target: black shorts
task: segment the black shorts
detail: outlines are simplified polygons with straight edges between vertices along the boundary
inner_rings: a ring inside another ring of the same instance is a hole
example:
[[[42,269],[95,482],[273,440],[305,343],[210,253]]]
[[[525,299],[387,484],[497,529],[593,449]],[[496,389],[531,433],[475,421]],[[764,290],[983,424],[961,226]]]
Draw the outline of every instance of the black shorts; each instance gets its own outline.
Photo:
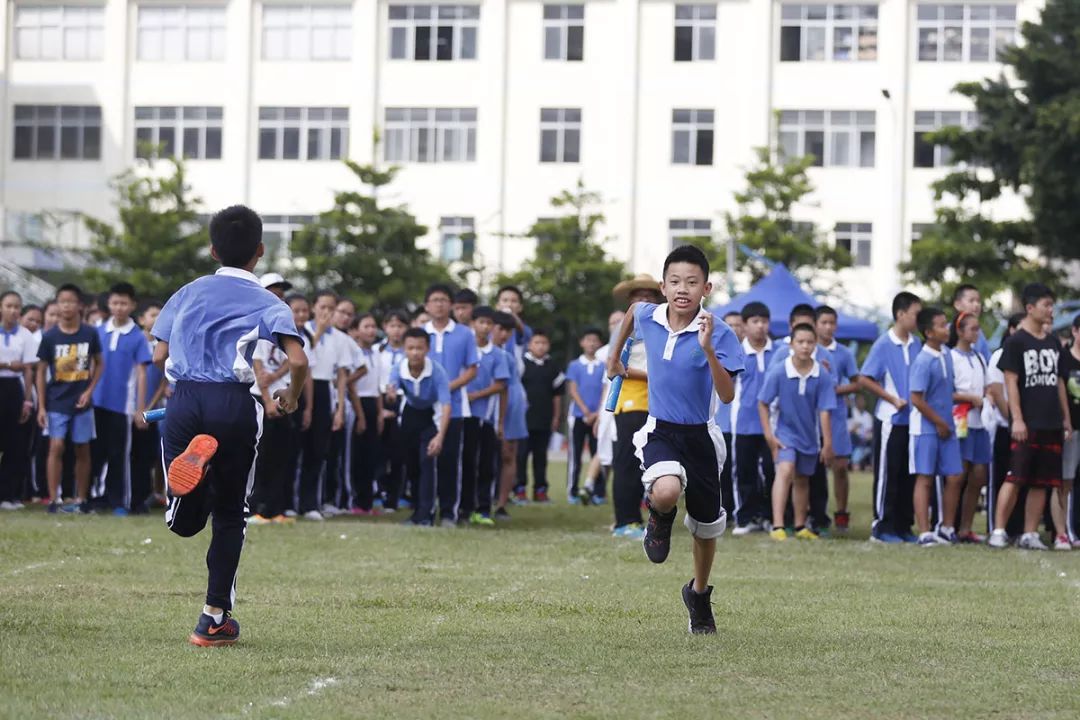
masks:
[[[633,442],[643,469],[642,481],[648,493],[657,478],[670,475],[679,477],[686,497],[685,503],[687,516],[684,522],[695,536],[705,539],[721,536],[726,526],[726,515],[723,508],[720,480],[721,469],[726,459],[726,450],[722,433],[719,428],[711,425],[681,425],[659,420],[650,416],[642,429],[635,434]]]
[[[1013,440],[1011,444],[1011,466],[1005,481],[1031,487],[1056,488],[1062,485],[1063,466],[1062,455],[1064,434],[1062,430],[1031,430],[1025,443],[1019,443]]]

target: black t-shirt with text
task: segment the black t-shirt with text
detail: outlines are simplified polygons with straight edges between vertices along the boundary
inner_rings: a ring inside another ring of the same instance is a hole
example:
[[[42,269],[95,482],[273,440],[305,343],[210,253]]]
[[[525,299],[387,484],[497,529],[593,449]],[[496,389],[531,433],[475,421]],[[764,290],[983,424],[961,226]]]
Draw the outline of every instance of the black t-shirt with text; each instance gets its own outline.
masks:
[[[1070,349],[1064,349],[1061,353],[1059,368],[1059,372],[1066,384],[1066,391],[1072,427],[1075,429],[1080,427],[1080,362],[1073,354]]]
[[[1063,350],[1055,336],[1048,334],[1040,340],[1021,328],[1005,341],[998,367],[1003,371],[1010,371],[1017,374],[1021,408],[1024,422],[1029,430],[1063,430],[1063,417],[1058,393],[1059,371],[1059,359]]]
[[[47,384],[46,408],[48,412],[75,414],[92,409],[92,403],[82,410],[76,408],[78,397],[88,389],[91,375],[91,360],[102,352],[98,330],[88,325],[81,324],[74,333],[64,333],[58,324],[44,333],[38,351],[38,359],[48,364],[52,379]]]

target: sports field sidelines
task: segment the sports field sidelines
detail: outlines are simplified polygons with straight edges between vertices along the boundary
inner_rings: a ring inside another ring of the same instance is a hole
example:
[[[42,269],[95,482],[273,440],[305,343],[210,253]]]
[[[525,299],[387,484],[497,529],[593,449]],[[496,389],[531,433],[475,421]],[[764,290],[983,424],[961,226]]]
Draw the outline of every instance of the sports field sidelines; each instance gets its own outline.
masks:
[[[0,717],[338,718],[675,717],[907,718],[964,717],[1076,718],[1080,713],[1080,672],[1074,656],[1080,644],[1080,554],[991,551],[985,547],[886,547],[850,540],[775,543],[762,536],[723,540],[718,555],[715,601],[718,637],[689,637],[678,590],[690,574],[688,535],[678,527],[671,558],[664,566],[649,565],[637,543],[609,538],[610,509],[559,505],[513,509],[514,522],[498,529],[422,530],[397,527],[400,516],[249,529],[237,613],[244,640],[236,647],[205,651],[185,643],[200,603],[207,538],[184,541],[169,534],[160,518],[50,517],[39,511],[0,515]],[[870,480],[858,475],[852,493],[858,538],[866,538]]]

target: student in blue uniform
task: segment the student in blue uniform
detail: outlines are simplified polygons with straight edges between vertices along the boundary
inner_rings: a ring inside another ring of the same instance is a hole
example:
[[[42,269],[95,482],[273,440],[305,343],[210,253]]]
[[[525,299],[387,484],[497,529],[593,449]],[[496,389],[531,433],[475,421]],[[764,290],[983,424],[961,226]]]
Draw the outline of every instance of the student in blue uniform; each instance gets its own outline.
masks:
[[[835,385],[831,375],[813,356],[817,343],[817,336],[812,324],[800,323],[792,329],[789,341],[790,356],[781,363],[775,363],[767,372],[757,397],[759,414],[766,437],[776,463],[777,473],[771,498],[772,504],[773,528],[769,536],[776,540],[786,540],[785,514],[790,494],[796,538],[814,540],[820,536],[806,525],[810,507],[809,477],[816,471],[819,460],[827,465],[832,459],[831,413],[836,403]],[[769,421],[770,405],[778,400],[776,429],[774,433]]]
[[[451,421],[451,395],[448,377],[443,368],[430,357],[430,336],[423,328],[411,328],[405,332],[403,341],[404,357],[391,371],[387,392],[393,399],[401,395],[399,425],[406,474],[413,489],[413,514],[404,524],[428,527],[433,526],[436,500],[436,467]]]
[[[835,501],[835,529],[838,534],[847,534],[850,526],[850,514],[848,510],[849,490],[849,464],[853,450],[851,436],[848,427],[848,407],[845,398],[858,391],[857,377],[858,369],[854,354],[849,348],[835,341],[838,315],[833,308],[823,305],[816,309],[815,329],[818,335],[819,347],[830,354],[828,370],[836,387],[837,403],[831,414],[832,445],[834,456],[832,466]]]
[[[169,503],[165,518],[169,529],[185,538],[199,533],[212,515],[212,537],[207,555],[208,581],[205,605],[189,641],[198,646],[232,645],[240,638],[240,624],[230,615],[235,601],[237,570],[245,534],[246,500],[252,486],[264,408],[249,391],[255,377],[251,362],[258,339],[280,344],[287,355],[291,378],[289,389],[276,392],[280,410],[293,413],[307,376],[308,361],[289,306],[261,286],[252,271],[264,252],[261,220],[251,209],[237,205],[216,213],[210,223],[211,255],[223,265],[215,275],[202,277],[178,290],[163,307],[151,334],[158,339],[153,359],[177,384],[170,402],[163,440],[163,460],[167,468]]]
[[[910,471],[915,477],[913,503],[919,546],[956,543],[957,537],[953,523],[957,513],[961,489],[963,465],[952,413],[955,388],[955,375],[952,355],[945,346],[949,338],[949,324],[943,311],[935,306],[921,309],[917,319],[919,329],[926,342],[912,364],[910,374],[911,413],[910,418]],[[944,486],[936,495],[940,498],[939,523],[936,532],[931,532],[930,511],[935,481],[940,476],[944,477]]]
[[[498,466],[498,446],[505,429],[507,388],[511,375],[509,356],[492,342],[491,337],[494,326],[495,311],[487,305],[469,308],[472,319],[471,328],[476,338],[477,350],[480,360],[476,377],[467,387],[472,417],[465,419],[465,448],[472,461],[473,473],[465,475],[463,466],[463,485],[460,517],[474,525],[493,526],[492,510]]]
[[[736,377],[735,398],[731,406],[731,419],[733,452],[728,464],[732,465],[735,508],[735,527],[732,534],[738,536],[765,531],[770,515],[769,499],[775,471],[757,409],[757,397],[762,381],[775,353],[776,346],[769,336],[770,310],[764,303],[750,302],[740,312],[746,337],[740,343],[746,358],[745,370]]]
[[[689,616],[689,632],[699,635],[717,632],[711,606],[712,587],[709,582],[718,537],[723,534],[727,522],[720,494],[720,470],[725,461],[723,439],[713,422],[717,401],[730,402],[734,396],[733,375],[743,371],[744,355],[735,335],[723,321],[701,307],[703,298],[711,292],[708,262],[701,250],[689,245],[674,249],[665,259],[662,288],[666,304],[636,303],[630,307],[613,347],[623,347],[636,328],[648,355],[648,389],[650,418],[633,439],[644,470],[643,477],[650,515],[643,543],[646,554],[653,563],[664,563],[670,551],[670,538],[680,496],[686,494],[686,525],[693,537],[694,576],[681,590]],[[608,364],[609,376],[626,375],[626,370],[616,352],[612,354]]]
[[[579,483],[583,452],[587,442],[591,458],[596,456],[597,450],[597,436],[594,431],[601,409],[604,380],[604,370],[601,362],[595,355],[603,344],[599,328],[587,328],[581,335],[579,342],[583,354],[569,364],[566,371],[567,392],[570,409],[568,416],[569,438],[570,442],[567,467],[567,496],[570,504],[580,504]],[[605,501],[602,494],[588,498],[599,505]]]
[[[770,365],[782,363],[790,355],[791,351],[790,343],[791,339],[790,333],[796,325],[807,324],[814,326],[816,322],[816,311],[811,305],[804,303],[795,305],[789,313],[789,335],[776,342],[775,352],[771,356]],[[818,359],[815,354],[815,360]]]
[[[515,319],[510,313],[496,312],[493,317],[492,342],[496,348],[503,350],[507,357],[510,377],[507,384],[504,429],[499,448],[498,491],[493,520],[509,520],[510,515],[506,507],[509,502],[517,477],[518,444],[529,437],[526,419],[527,401],[518,363],[513,354],[512,338],[515,327]]]
[[[533,329],[523,320],[524,300],[522,292],[517,286],[507,285],[500,288],[496,294],[496,301],[495,306],[498,311],[508,314],[514,321],[514,327],[508,346],[504,349],[511,354],[518,365],[519,374],[523,371],[524,354],[533,335]]]
[[[907,291],[895,295],[892,305],[893,327],[875,341],[860,370],[859,383],[862,388],[878,397],[875,414],[874,443],[874,519],[871,532],[871,541],[887,543],[916,542],[918,538],[910,533],[914,521],[912,501],[914,488],[908,455],[909,435],[909,367],[923,346],[915,335],[917,314],[922,308],[921,299]]]

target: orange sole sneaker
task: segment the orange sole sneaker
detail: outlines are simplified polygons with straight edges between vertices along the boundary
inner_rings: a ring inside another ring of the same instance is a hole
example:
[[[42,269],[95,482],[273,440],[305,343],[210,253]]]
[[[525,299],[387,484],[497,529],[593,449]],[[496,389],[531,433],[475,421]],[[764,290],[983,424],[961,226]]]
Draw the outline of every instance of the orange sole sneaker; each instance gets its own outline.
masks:
[[[189,637],[190,644],[201,647],[211,647],[230,646],[237,643],[238,638],[225,638],[218,640],[212,640],[204,638],[193,632]]]
[[[200,434],[193,438],[185,451],[171,462],[168,473],[168,482],[170,493],[176,497],[182,497],[193,491],[202,481],[205,476],[208,464],[215,454],[218,448],[218,441],[210,435]]]

